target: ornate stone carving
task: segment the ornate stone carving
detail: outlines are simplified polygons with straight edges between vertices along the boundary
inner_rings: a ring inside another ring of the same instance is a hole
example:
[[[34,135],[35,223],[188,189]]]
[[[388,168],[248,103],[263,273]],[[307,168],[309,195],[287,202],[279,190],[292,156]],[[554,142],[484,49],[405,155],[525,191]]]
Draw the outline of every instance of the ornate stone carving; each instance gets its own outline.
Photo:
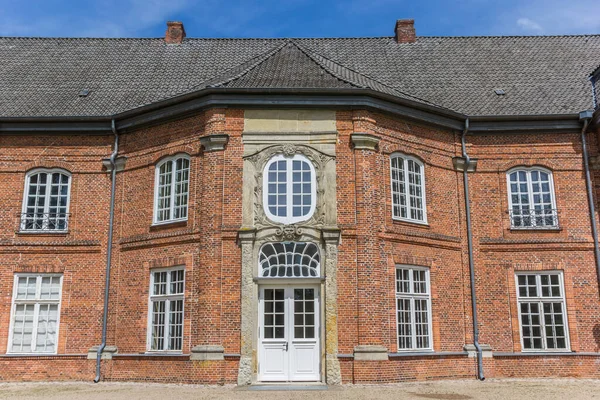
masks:
[[[322,226],[325,222],[325,202],[324,173],[325,165],[335,157],[321,152],[308,146],[303,145],[286,144],[282,145],[276,145],[268,147],[261,151],[244,158],[254,164],[256,172],[255,176],[254,195],[254,224],[255,228],[260,229],[278,226],[278,224],[269,220],[264,211],[263,204],[263,176],[264,168],[269,159],[278,154],[282,154],[286,157],[291,157],[296,154],[300,154],[306,157],[312,162],[315,169],[317,186],[317,195],[315,212],[309,220],[302,222],[302,226],[308,226],[315,227]]]
[[[282,152],[285,157],[291,157],[297,153],[297,149],[295,145],[291,144],[287,143],[289,144],[284,144],[282,147]]]
[[[279,240],[285,240],[290,241],[297,240],[301,237],[302,233],[302,229],[295,225],[283,225],[278,227],[275,233]]]

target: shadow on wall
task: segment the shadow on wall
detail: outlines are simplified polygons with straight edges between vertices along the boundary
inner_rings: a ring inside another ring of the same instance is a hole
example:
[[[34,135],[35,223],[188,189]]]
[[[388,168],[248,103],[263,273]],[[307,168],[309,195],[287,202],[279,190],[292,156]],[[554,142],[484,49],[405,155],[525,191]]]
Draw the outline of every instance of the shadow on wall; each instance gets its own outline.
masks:
[[[600,324],[596,324],[595,326],[594,324],[593,333],[594,339],[596,343],[596,351],[600,351]]]

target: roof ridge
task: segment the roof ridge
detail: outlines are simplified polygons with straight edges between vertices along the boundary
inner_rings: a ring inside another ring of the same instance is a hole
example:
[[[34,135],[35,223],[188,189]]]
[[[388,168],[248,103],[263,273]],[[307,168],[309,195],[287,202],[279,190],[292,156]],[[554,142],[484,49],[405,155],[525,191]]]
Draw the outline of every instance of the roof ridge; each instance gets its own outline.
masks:
[[[400,94],[403,96],[428,104],[438,107],[446,108],[432,102],[398,90],[384,83],[361,72],[355,70],[314,51],[307,49],[303,46],[294,42],[295,45],[309,57],[318,64],[326,71],[337,78],[354,86],[361,88],[369,88],[375,90],[379,90],[375,87],[369,87],[345,78],[331,70],[324,64],[314,57],[315,56],[323,58],[329,62],[360,76],[376,83],[378,85],[372,85],[375,86],[380,85],[387,89],[386,93],[396,95]]]
[[[228,83],[240,78],[248,73],[253,70],[257,68],[265,62],[275,56],[280,52],[286,47],[290,45],[295,47],[319,68],[323,70],[334,78],[340,80],[349,84],[356,87],[360,87],[355,83],[344,80],[340,78],[323,67],[320,63],[315,60],[308,54],[292,39],[286,39],[282,44],[267,54],[263,53],[264,57],[260,60],[254,63],[238,73],[239,74],[234,75],[223,81],[207,86],[208,87],[217,87],[222,86]]]
[[[243,75],[258,65],[259,65],[267,59],[273,54],[279,51],[287,43],[285,42],[253,57],[233,67],[226,70],[225,72],[218,74],[199,83],[188,87],[185,90],[163,96],[161,100],[179,96],[189,93],[202,88],[216,87],[233,80]],[[235,71],[240,70],[237,74],[222,81],[217,79],[230,75],[231,71]],[[244,68],[241,68],[246,65],[248,65]],[[217,83],[210,83],[215,81]]]
[[[285,40],[283,43],[270,50],[259,55],[248,61],[226,71],[229,72],[240,67],[244,64],[248,64],[248,66],[240,71],[236,74],[224,80],[211,84],[207,84],[206,87],[210,87],[212,88],[216,87],[221,86],[234,80],[246,74],[251,70],[257,67],[263,63],[274,55],[280,51],[288,44],[289,40]],[[205,81],[205,83],[217,78],[215,77]],[[226,74],[225,72],[219,76],[225,76]],[[254,60],[259,59],[252,63],[250,61]]]

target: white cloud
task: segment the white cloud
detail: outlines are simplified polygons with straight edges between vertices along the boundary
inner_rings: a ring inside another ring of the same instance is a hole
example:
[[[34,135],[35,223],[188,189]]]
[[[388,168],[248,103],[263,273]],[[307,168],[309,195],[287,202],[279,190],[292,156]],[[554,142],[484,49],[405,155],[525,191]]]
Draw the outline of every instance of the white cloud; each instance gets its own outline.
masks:
[[[543,32],[545,30],[538,23],[528,18],[519,18],[517,21],[517,25],[523,29],[525,31],[529,33],[536,33],[538,34]]]
[[[576,34],[595,34],[600,33],[600,0],[530,0],[526,2],[515,2],[514,6],[505,8],[501,13],[496,30],[500,30],[504,34],[546,34],[553,35]]]

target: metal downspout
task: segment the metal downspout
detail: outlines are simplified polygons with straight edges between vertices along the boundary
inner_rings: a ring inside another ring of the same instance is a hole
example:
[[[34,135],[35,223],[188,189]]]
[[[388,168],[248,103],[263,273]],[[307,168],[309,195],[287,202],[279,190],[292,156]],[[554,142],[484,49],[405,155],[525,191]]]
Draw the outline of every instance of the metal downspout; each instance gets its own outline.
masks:
[[[591,84],[592,94],[592,98],[593,102],[594,110],[598,109],[598,100],[596,94],[596,81],[594,77],[595,76],[590,76],[589,81],[590,79]]]
[[[595,215],[596,214],[594,200],[593,189],[591,179],[587,149],[586,131],[589,125],[592,113],[591,111],[586,114],[580,112],[580,120],[583,120],[583,125],[581,133],[582,149],[586,180],[586,184],[590,213],[591,225],[593,238],[596,263],[597,276],[599,288],[600,291],[600,251],[599,246],[596,220]]]
[[[99,382],[101,375],[101,356],[106,344],[108,311],[109,301],[110,279],[112,252],[113,231],[114,219],[114,212],[116,185],[116,171],[117,173],[116,161],[118,150],[119,138],[114,119],[111,119],[111,126],[112,132],[115,136],[115,140],[114,149],[109,159],[112,170],[111,173],[111,195],[110,202],[109,223],[108,238],[107,253],[106,274],[104,300],[103,320],[102,331],[102,341],[97,351],[96,364],[96,376],[94,380],[95,383]]]
[[[466,150],[465,138],[469,130],[469,119],[465,119],[465,128],[464,128],[461,139],[462,155],[465,160],[465,164],[463,172],[466,220],[467,226],[468,249],[470,276],[471,295],[473,322],[473,338],[477,356],[478,372],[477,376],[479,380],[485,380],[482,357],[482,351],[479,342],[479,335],[477,311],[476,293],[475,284],[475,274],[473,256],[473,250],[470,206],[469,187],[468,168],[471,160]]]

